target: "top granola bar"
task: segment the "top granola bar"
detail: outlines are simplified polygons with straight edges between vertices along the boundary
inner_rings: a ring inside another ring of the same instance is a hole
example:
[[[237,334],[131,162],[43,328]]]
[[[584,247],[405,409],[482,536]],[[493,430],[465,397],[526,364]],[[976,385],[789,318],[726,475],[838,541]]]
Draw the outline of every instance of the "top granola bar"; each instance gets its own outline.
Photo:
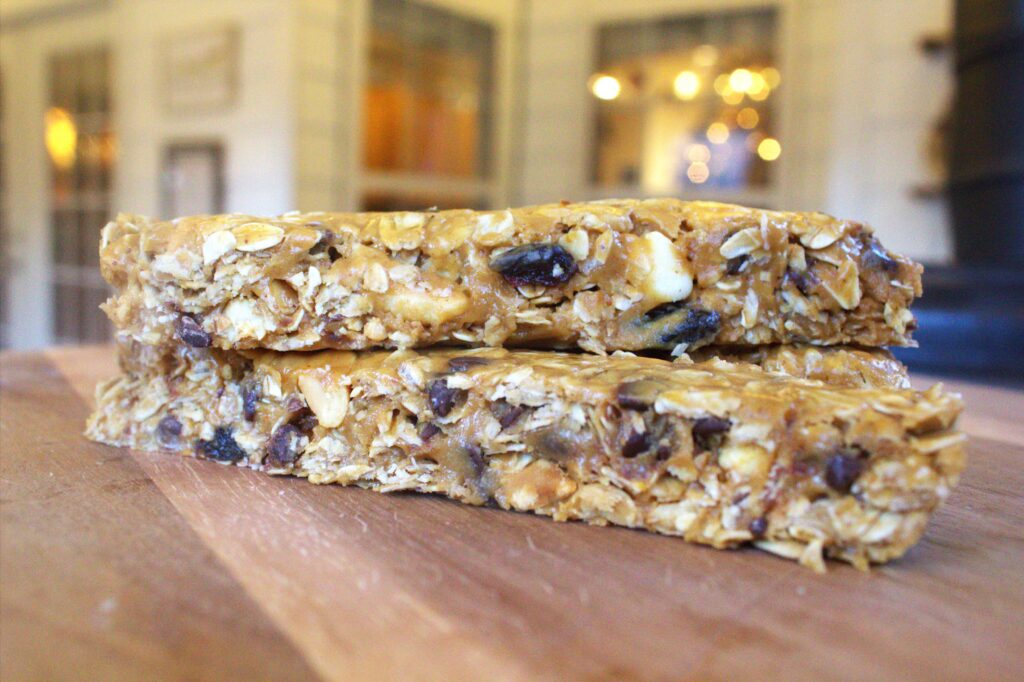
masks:
[[[582,348],[589,351],[661,349],[677,353],[711,344],[748,345],[778,343],[909,345],[914,322],[908,306],[921,292],[919,265],[882,247],[865,225],[816,213],[776,212],[708,202],[655,199],[554,204],[500,211],[457,210],[389,213],[293,213],[270,219],[243,215],[197,216],[164,222],[123,214],[104,228],[101,243],[101,271],[117,292],[103,307],[122,334],[146,344],[160,344],[179,339],[193,346],[232,349],[263,348],[275,350],[405,348],[445,344]]]

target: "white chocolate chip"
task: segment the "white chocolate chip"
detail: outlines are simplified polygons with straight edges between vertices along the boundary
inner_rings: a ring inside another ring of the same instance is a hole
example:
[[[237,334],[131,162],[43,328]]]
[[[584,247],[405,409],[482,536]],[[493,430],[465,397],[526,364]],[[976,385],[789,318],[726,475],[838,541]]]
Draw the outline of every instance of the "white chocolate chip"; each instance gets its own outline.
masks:
[[[650,302],[662,303],[682,300],[688,297],[692,291],[693,277],[677,248],[668,237],[659,232],[649,232],[633,247],[638,251],[637,256],[644,258],[648,269],[641,285],[645,298]]]
[[[347,413],[349,398],[348,387],[336,385],[325,386],[323,378],[312,374],[302,374],[297,381],[299,388],[309,407],[315,414],[320,425],[326,428],[336,428],[341,424]]]

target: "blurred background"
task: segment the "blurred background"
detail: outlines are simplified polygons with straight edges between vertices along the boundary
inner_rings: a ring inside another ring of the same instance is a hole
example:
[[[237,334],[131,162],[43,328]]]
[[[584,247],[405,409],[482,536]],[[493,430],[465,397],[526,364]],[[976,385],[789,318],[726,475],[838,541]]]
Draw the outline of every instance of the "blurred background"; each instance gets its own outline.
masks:
[[[160,216],[229,211],[272,214],[293,210],[375,210],[464,206],[484,208],[569,199],[669,195],[796,210],[818,210],[871,223],[886,246],[928,264],[918,349],[900,354],[913,368],[1016,380],[1024,373],[1024,118],[1024,2],[1009,0],[630,0],[3,0],[0,4],[0,232],[3,268],[0,283],[0,345],[19,348],[106,340],[111,330],[97,306],[107,294],[97,268],[98,230],[118,210]]]

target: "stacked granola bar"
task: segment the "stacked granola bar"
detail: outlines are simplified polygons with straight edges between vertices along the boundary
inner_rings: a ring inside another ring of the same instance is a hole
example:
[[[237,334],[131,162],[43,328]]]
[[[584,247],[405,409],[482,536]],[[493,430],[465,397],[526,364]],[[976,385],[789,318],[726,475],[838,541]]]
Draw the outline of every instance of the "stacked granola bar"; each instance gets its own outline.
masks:
[[[87,435],[102,442],[145,449],[164,449],[283,474],[383,491],[413,490],[567,519],[642,528],[721,548],[750,543],[821,570],[825,555],[863,566],[900,556],[921,537],[927,518],[954,486],[964,465],[963,438],[954,428],[962,404],[939,388],[911,391],[905,370],[882,346],[912,344],[910,303],[921,293],[920,266],[883,248],[864,225],[817,214],[774,212],[713,203],[659,199],[547,205],[502,211],[289,214],[272,219],[241,215],[203,216],[164,222],[124,214],[103,229],[100,265],[116,293],[103,307],[117,326],[122,375],[101,385]]]

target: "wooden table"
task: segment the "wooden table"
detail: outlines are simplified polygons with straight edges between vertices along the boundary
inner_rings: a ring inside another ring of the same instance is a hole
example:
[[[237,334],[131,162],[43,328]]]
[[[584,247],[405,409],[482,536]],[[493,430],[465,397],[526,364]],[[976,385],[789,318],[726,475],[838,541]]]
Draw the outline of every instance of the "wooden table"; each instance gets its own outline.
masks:
[[[80,436],[96,380],[115,372],[110,348],[4,355],[2,361],[2,534],[0,538],[0,677],[6,680],[63,678],[290,679],[743,679],[747,678],[1008,679],[1024,672],[1024,393],[960,384],[969,405],[961,426],[971,435],[969,468],[947,505],[936,515],[923,541],[902,560],[866,574],[837,563],[822,577],[789,562],[752,550],[721,552],[642,532],[556,523],[535,516],[469,507],[428,496],[380,494],[263,475],[210,462],[119,450],[88,442]]]

